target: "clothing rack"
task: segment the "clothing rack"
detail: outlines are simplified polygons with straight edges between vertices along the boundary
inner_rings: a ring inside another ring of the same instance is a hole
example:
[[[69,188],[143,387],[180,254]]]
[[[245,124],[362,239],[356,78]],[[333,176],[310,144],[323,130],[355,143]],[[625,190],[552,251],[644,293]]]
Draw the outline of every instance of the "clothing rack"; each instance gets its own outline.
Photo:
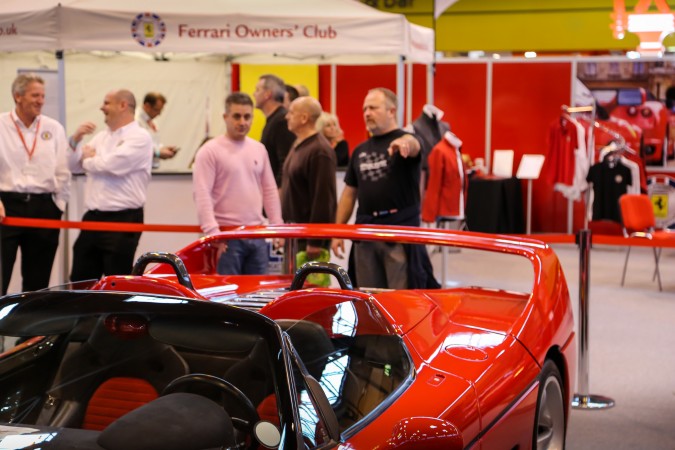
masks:
[[[602,160],[608,156],[620,155],[624,153],[630,153],[634,155],[638,155],[638,153],[627,145],[625,142],[617,141],[619,142],[609,143],[608,147],[614,144],[614,148],[609,149],[605,151],[606,147],[602,149],[600,155]]]
[[[582,113],[591,113],[590,121],[594,124],[600,125],[596,120],[596,108],[595,103],[593,105],[572,107],[566,105],[562,105],[561,108],[564,114],[566,114],[571,118],[573,114]],[[572,199],[568,199],[567,206],[567,233],[572,235],[573,231],[574,202]],[[587,153],[589,161],[593,161],[594,151],[594,127],[589,127],[587,139]],[[588,229],[588,219],[587,214],[584,214],[584,229]],[[590,198],[590,194],[587,190],[585,201],[587,205]]]
[[[594,127],[600,129],[613,137],[617,141],[619,148],[630,148],[626,144],[625,138],[617,132],[603,125],[596,121],[594,121],[593,124]],[[594,157],[595,153],[593,148],[593,159],[590,159],[591,163],[595,163]]]

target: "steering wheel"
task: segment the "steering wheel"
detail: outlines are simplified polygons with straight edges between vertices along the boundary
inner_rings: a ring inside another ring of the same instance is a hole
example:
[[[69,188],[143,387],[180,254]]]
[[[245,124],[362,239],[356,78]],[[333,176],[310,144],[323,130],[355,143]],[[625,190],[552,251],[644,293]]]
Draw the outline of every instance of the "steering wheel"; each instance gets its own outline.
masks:
[[[235,428],[248,434],[253,437],[253,426],[261,420],[255,407],[249,398],[238,388],[230,382],[222,378],[207,374],[194,373],[181,376],[171,381],[164,389],[161,394],[162,396],[177,392],[183,392],[190,384],[206,384],[217,388],[229,397],[234,398],[242,411],[244,418],[232,417],[232,421]]]

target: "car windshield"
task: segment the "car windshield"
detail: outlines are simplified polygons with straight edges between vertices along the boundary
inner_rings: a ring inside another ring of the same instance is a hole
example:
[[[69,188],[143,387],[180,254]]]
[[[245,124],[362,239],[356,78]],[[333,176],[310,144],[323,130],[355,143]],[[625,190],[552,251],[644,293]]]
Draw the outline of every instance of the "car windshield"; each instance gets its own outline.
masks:
[[[637,106],[642,104],[643,100],[642,91],[639,89],[618,89],[617,101],[618,105],[627,106]]]
[[[348,435],[368,423],[370,419],[394,401],[397,393],[411,381],[413,368],[411,360],[403,341],[383,319],[377,308],[371,302],[356,300],[343,300],[300,319],[286,318],[276,320],[288,334],[307,370],[319,383],[336,415],[341,433]],[[300,396],[303,433],[307,430],[311,434],[315,428],[314,423],[318,420],[312,412],[313,407],[307,394]]]

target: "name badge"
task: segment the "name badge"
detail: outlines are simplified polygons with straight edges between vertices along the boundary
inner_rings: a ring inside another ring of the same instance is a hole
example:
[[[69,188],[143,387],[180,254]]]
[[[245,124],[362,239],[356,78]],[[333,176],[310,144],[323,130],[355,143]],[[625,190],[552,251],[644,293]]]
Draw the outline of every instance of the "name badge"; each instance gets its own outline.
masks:
[[[37,165],[29,163],[24,166],[22,170],[22,174],[25,176],[37,176],[39,172]]]

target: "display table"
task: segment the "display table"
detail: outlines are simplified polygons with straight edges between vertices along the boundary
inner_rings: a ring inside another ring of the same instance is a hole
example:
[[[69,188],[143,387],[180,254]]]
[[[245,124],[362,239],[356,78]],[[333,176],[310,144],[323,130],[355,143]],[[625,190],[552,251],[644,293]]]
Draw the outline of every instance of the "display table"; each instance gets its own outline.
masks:
[[[516,178],[474,177],[469,180],[465,213],[467,227],[469,231],[496,233],[510,233],[521,234],[525,232],[521,186],[521,182]]]

